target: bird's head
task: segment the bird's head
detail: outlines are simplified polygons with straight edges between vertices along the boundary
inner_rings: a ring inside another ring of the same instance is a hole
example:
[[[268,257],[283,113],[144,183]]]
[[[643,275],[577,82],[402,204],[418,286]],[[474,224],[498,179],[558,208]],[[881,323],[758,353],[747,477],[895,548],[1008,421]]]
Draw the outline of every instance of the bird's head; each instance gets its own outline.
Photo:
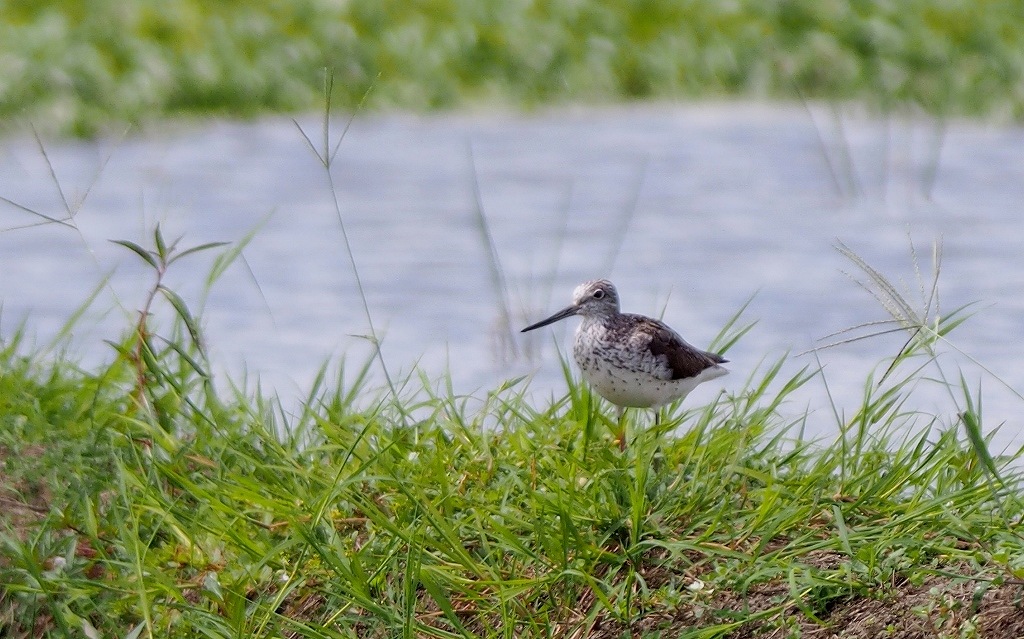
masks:
[[[576,287],[573,293],[573,304],[541,321],[524,328],[521,332],[527,332],[550,324],[573,315],[578,315],[586,317],[598,317],[612,315],[619,312],[619,300],[617,290],[609,280],[599,279],[585,282]]]

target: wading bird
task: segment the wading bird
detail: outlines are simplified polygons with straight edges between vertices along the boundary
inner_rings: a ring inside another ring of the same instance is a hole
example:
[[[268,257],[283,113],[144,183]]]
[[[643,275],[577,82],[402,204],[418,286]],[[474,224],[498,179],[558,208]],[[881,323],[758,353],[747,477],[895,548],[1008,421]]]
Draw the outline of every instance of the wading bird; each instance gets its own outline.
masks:
[[[618,291],[609,280],[600,279],[586,282],[575,288],[571,305],[547,318],[524,328],[521,332],[528,332],[574,315],[583,318],[575,334],[573,355],[583,377],[598,394],[617,406],[620,430],[617,439],[621,449],[625,449],[626,443],[623,415],[627,407],[655,409],[655,423],[659,422],[657,408],[683,398],[701,383],[727,374],[728,370],[720,365],[728,361],[720,355],[695,348],[663,322],[646,316],[621,312]]]

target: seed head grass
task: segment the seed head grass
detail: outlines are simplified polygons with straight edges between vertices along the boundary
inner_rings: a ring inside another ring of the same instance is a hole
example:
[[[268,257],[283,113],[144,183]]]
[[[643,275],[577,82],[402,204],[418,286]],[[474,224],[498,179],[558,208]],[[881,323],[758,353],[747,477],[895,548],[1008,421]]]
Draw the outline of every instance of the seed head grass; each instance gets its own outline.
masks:
[[[25,342],[23,329],[5,337],[0,349],[0,634],[5,636],[248,637],[682,637],[857,636],[958,636],[968,628],[1007,638],[1022,631],[1018,598],[1024,581],[1018,465],[988,451],[979,390],[953,380],[948,414],[925,414],[912,409],[915,390],[926,380],[941,384],[924,367],[940,357],[917,337],[867,375],[861,403],[823,415],[794,409],[792,394],[825,374],[812,365],[787,374],[790,355],[749,366],[739,389],[714,396],[705,406],[669,406],[658,427],[643,414],[630,414],[631,445],[621,453],[611,440],[614,410],[579,382],[565,360],[566,392],[540,404],[530,398],[528,379],[513,379],[481,396],[457,396],[450,381],[418,373],[375,387],[375,358],[332,376],[325,365],[298,410],[286,410],[275,397],[210,382],[197,320],[180,297],[159,292],[167,311],[142,314],[112,346],[110,363],[86,370],[59,350],[35,351]],[[750,328],[736,314],[715,342],[730,346]],[[154,250],[125,245],[142,258],[175,255],[157,231]],[[830,437],[806,439],[809,422],[833,419]],[[961,322],[956,315],[929,324],[944,337],[943,322]]]

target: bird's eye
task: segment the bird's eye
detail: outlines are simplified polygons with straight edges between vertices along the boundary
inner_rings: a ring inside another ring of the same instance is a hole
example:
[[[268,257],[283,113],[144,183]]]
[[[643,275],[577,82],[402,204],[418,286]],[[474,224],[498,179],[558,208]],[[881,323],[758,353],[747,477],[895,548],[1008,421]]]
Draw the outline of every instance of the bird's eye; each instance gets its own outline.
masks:
[[[602,289],[598,289],[598,290],[594,292],[593,297],[595,299],[601,299],[605,297],[605,291]]]

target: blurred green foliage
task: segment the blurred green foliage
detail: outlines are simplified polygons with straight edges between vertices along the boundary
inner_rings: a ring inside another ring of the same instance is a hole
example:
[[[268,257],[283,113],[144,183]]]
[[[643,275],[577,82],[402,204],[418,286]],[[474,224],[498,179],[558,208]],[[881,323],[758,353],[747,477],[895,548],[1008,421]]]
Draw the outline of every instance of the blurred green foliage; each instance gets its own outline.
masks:
[[[134,122],[184,112],[252,113],[309,109],[320,102],[325,68],[335,75],[335,104],[354,107],[372,84],[368,108],[435,109],[482,102],[528,106],[541,103],[705,96],[803,97],[864,100],[883,110],[910,103],[936,114],[992,114],[1015,118],[1024,117],[1024,2],[1013,0],[555,0],[0,0],[0,119],[22,118],[86,135],[109,120]]]

